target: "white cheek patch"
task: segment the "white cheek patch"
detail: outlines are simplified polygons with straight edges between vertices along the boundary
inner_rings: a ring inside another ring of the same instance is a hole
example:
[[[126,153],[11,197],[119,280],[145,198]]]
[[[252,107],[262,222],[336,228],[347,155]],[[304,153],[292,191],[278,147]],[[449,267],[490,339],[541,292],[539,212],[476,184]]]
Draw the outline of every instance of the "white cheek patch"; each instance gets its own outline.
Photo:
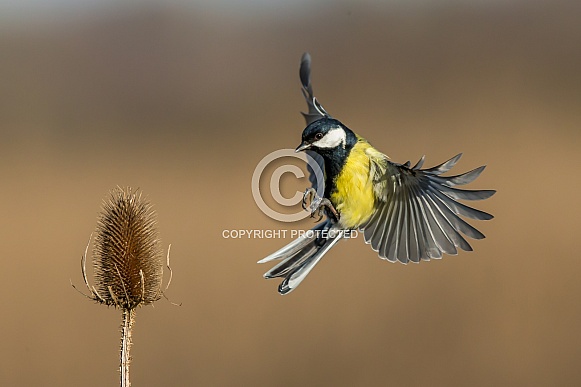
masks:
[[[331,130],[321,139],[313,143],[314,146],[320,148],[329,149],[334,148],[340,145],[345,149],[346,139],[346,133],[342,128],[338,127]]]

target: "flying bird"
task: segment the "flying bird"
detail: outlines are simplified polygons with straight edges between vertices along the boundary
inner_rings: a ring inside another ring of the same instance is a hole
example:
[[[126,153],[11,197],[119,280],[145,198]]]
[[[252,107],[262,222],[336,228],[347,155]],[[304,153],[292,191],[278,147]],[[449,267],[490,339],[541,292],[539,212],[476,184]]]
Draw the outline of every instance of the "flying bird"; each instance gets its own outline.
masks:
[[[485,165],[455,176],[442,176],[458,162],[462,153],[435,167],[422,169],[425,155],[412,167],[409,161],[403,164],[393,162],[364,139],[328,113],[314,96],[311,81],[311,56],[306,52],[302,57],[299,72],[304,96],[308,106],[308,112],[303,114],[307,125],[302,134],[302,141],[295,151],[306,151],[317,161],[317,165],[307,165],[312,186],[305,191],[302,205],[314,216],[327,218],[310,231],[257,263],[281,260],[278,264],[264,274],[264,278],[284,278],[278,289],[280,294],[287,294],[296,288],[327,252],[353,230],[362,231],[365,240],[382,259],[402,263],[426,261],[441,258],[443,254],[456,255],[459,249],[467,251],[473,250],[465,237],[482,240],[485,236],[461,217],[477,220],[491,220],[492,215],[459,202],[459,200],[482,200],[490,197],[497,191],[491,190],[464,190],[456,187],[473,182],[484,171]],[[316,169],[323,170],[324,190],[317,186]],[[317,194],[317,190],[325,194],[321,197]]]

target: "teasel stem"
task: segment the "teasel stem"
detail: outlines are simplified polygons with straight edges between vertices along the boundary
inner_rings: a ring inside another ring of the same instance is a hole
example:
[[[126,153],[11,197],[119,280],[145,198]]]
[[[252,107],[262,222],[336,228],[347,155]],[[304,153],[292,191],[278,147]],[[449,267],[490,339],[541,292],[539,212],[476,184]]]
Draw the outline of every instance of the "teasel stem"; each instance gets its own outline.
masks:
[[[122,387],[130,387],[130,363],[131,361],[130,352],[132,344],[132,330],[135,320],[136,309],[123,309],[121,330],[122,334],[121,343],[121,351],[120,378],[121,376],[120,385]]]

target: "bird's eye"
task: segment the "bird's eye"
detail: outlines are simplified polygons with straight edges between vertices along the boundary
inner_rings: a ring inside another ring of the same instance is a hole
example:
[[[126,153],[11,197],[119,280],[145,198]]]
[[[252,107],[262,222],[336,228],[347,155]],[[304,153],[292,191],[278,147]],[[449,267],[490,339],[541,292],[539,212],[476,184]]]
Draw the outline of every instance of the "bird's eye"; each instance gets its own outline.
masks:
[[[320,140],[324,137],[322,133],[317,133],[315,136],[315,138],[316,140]]]

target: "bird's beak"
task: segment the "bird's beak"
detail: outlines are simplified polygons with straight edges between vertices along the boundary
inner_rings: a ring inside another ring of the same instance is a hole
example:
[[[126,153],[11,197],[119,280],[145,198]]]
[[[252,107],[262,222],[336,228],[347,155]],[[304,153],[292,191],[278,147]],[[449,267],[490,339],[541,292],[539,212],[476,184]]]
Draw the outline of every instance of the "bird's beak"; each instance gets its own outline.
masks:
[[[295,152],[299,152],[307,149],[311,147],[311,144],[308,143],[304,141],[296,148]]]

